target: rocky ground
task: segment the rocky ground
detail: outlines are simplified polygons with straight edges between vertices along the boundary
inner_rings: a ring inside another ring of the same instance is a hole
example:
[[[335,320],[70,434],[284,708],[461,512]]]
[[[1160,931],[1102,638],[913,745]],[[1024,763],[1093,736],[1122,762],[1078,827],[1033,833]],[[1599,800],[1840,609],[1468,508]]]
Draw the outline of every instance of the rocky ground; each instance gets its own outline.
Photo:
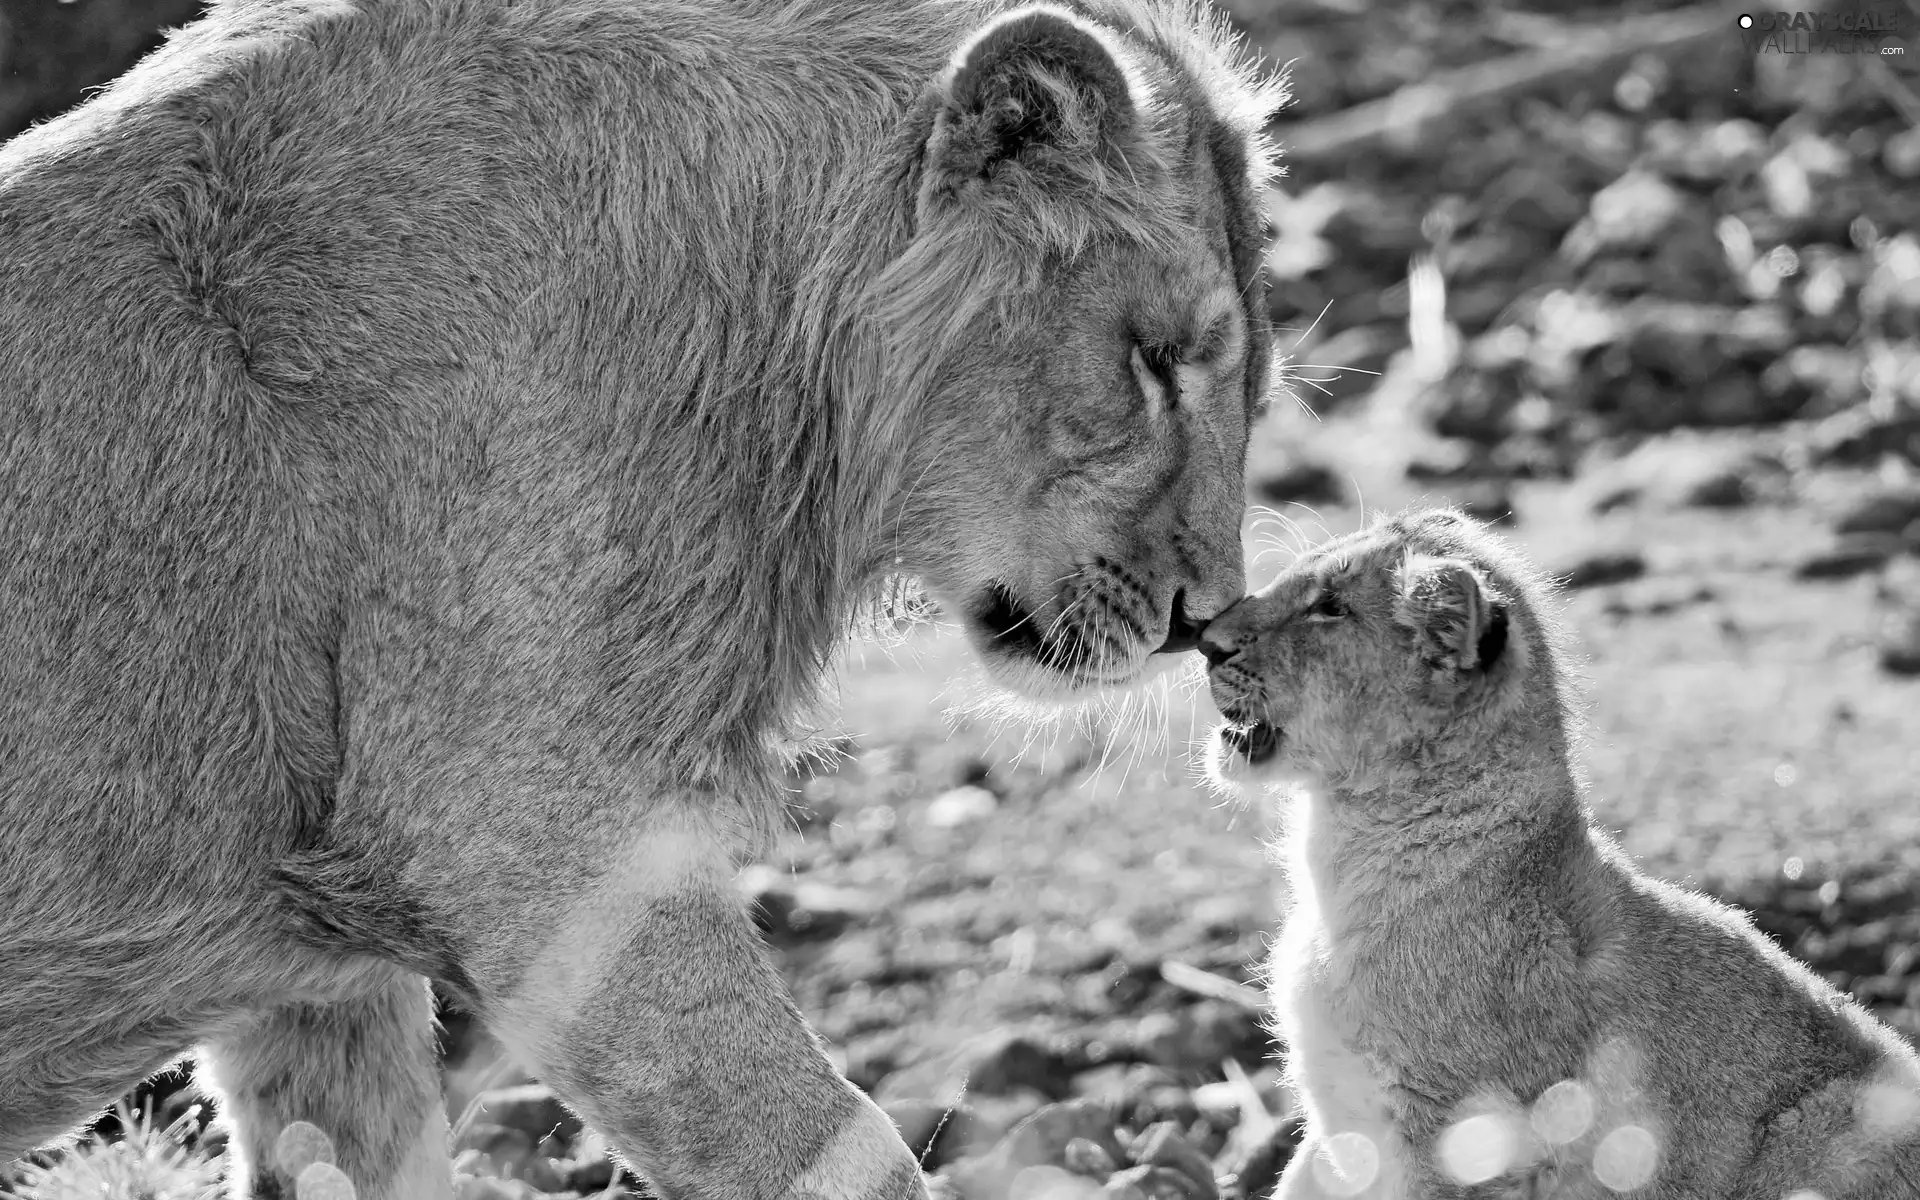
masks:
[[[1262,573],[1292,544],[1425,494],[1497,520],[1568,582],[1567,616],[1587,654],[1595,813],[1651,871],[1695,883],[1752,911],[1761,929],[1910,1036],[1920,1036],[1920,380],[1920,107],[1911,57],[1750,53],[1727,12],[1652,4],[1232,0],[1224,6],[1269,57],[1292,62],[1297,101],[1275,133],[1291,150],[1274,211],[1274,305],[1301,405],[1281,404],[1258,432],[1249,483]],[[1261,844],[1268,814],[1213,802],[1184,777],[1187,746],[1210,717],[1189,676],[1118,708],[1033,729],[978,704],[953,637],[926,630],[891,651],[863,649],[846,668],[843,757],[796,776],[795,831],[777,855],[742,878],[795,993],[855,1082],[873,1092],[953,1192],[971,1198],[1263,1196],[1298,1134],[1261,1019],[1258,965],[1283,900]],[[470,1196],[641,1194],[593,1136],[450,1010],[448,1087]],[[0,58],[64,21],[120,54],[140,39],[108,18],[162,8],[83,0],[27,21],[5,9]],[[144,1089],[161,1123],[208,1151],[177,1075]],[[9,77],[0,117],[39,110],[20,79],[80,77],[65,66]],[[129,1187],[68,1191],[43,1178],[36,1195],[134,1194]],[[104,1151],[55,1169],[106,1171]],[[154,1190],[170,1200],[200,1185],[178,1181]]]

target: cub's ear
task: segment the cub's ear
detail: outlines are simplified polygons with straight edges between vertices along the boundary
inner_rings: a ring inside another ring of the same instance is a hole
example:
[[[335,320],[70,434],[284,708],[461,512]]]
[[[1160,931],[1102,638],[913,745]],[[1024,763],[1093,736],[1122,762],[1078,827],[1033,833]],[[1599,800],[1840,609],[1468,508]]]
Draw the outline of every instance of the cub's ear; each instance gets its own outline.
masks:
[[[1053,5],[1037,4],[1014,9],[990,22],[957,52],[945,76],[934,123],[926,149],[922,203],[949,201],[994,183],[1014,162],[1043,176],[1055,172],[1084,176],[1109,160],[1117,162],[1138,130],[1144,100],[1110,33]]]
[[[1410,554],[1401,566],[1395,620],[1416,632],[1424,657],[1437,666],[1456,672],[1485,671],[1495,666],[1507,651],[1509,616],[1507,600],[1498,594],[1477,568],[1462,560]]]

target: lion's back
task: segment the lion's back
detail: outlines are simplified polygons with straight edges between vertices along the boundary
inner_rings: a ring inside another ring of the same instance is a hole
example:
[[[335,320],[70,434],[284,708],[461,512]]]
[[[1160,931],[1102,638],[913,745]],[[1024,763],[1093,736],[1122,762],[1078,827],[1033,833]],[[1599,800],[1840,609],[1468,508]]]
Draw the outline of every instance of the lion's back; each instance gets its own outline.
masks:
[[[343,0],[233,0],[183,32],[92,103],[0,146],[0,643],[0,850],[10,862],[94,862],[108,879],[131,857],[185,871],[217,824],[237,864],[296,842],[337,768],[335,650],[345,612],[381,550],[418,538],[422,493],[464,486],[495,465],[525,471],[527,450],[493,425],[508,404],[631,371],[662,383],[758,370],[725,314],[788,302],[819,255],[772,255],[774,222],[831,232],[825,214],[794,210],[779,181],[828,166],[880,139],[938,60],[924,17],[968,14],[863,0],[817,6],[614,2],[353,4]],[[604,145],[577,145],[564,119],[610,73],[647,80],[656,103],[607,118]],[[608,269],[639,275],[645,311],[541,310],[556,272],[575,272],[560,291],[591,298]],[[657,422],[640,458],[684,460],[700,425]],[[596,180],[593,163],[615,162],[635,180]],[[572,360],[516,366],[554,346]],[[179,821],[133,820],[157,805]],[[609,205],[617,183],[639,206]]]

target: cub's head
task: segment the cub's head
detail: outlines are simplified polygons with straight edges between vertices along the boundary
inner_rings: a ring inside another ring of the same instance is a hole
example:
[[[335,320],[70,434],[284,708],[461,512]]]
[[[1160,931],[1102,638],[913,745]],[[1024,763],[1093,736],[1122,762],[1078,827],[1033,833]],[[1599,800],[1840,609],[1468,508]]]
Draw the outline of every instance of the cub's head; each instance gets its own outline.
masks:
[[[924,101],[911,242],[876,282],[875,301],[921,399],[895,505],[901,559],[961,621],[995,680],[1038,698],[1058,698],[1139,678],[1156,650],[1192,649],[1194,631],[1242,595],[1243,470],[1250,423],[1264,407],[1270,373],[1260,196],[1270,164],[1260,131],[1280,96],[1233,67],[1227,38],[1186,4],[1086,0],[1069,6],[1031,5],[1000,15],[961,43]]]
[[[1336,781],[1380,780],[1397,767],[1421,767],[1486,752],[1528,712],[1556,725],[1562,711],[1552,647],[1545,638],[1533,598],[1542,593],[1529,567],[1484,527],[1453,511],[1425,509],[1329,542],[1311,551],[1263,590],[1242,600],[1202,633],[1214,702],[1229,722],[1216,733],[1207,764],[1215,780],[1302,775]]]

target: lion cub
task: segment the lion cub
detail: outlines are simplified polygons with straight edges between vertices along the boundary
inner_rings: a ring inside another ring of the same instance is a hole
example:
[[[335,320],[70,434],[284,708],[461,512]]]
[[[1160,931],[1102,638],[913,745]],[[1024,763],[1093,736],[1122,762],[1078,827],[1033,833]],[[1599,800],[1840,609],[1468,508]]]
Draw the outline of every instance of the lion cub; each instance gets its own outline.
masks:
[[[1570,752],[1571,706],[1546,582],[1502,540],[1454,512],[1423,510],[1325,544],[1211,624],[1203,635],[1214,700],[1229,720],[1210,751],[1216,778],[1276,775],[1296,780],[1286,838],[1293,908],[1272,959],[1272,998],[1307,1118],[1307,1141],[1285,1172],[1278,1197],[1660,1197],[1681,1200],[1913,1200],[1920,1195],[1920,1058],[1899,1037],[1774,946],[1738,911],[1640,873],[1590,820]]]

